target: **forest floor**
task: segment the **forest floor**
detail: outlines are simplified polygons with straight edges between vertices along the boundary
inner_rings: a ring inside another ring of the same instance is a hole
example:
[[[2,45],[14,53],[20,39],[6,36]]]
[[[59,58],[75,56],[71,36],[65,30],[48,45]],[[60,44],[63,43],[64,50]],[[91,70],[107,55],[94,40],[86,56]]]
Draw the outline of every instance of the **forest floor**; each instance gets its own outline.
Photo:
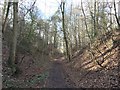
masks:
[[[100,69],[95,71],[82,69],[80,70],[76,70],[75,68],[71,68],[71,66],[70,66],[66,63],[64,63],[64,68],[67,74],[70,79],[74,84],[75,88],[120,88],[119,85],[118,78],[119,80],[118,75],[118,68],[116,66],[110,69],[109,70],[104,68],[105,69]]]
[[[7,64],[9,53],[8,54],[9,50],[8,48],[5,44],[5,42],[4,41],[4,46],[2,48],[3,53],[2,56],[2,68],[3,66],[2,73],[3,77],[2,78],[2,84],[3,88],[71,88],[75,87],[74,84],[70,79],[67,74],[64,70],[63,63],[61,58],[57,59],[53,59],[51,62],[49,57],[44,56],[44,59],[41,60],[40,56],[36,57],[36,58],[31,55],[27,54],[26,54],[21,63],[20,65],[18,62],[17,66],[18,65],[20,70],[19,73],[13,76],[11,73],[11,69],[10,68]],[[24,56],[21,54],[19,54],[18,60],[22,61],[21,60],[21,58]]]
[[[98,44],[100,41],[96,42],[97,44],[96,43],[97,48],[102,52],[102,55],[93,48],[89,49],[88,47],[82,50],[80,50],[76,53],[74,53],[74,54],[70,62],[69,62],[65,59],[63,57],[55,59],[54,58],[52,59],[50,58],[46,55],[42,56],[45,58],[41,58],[40,54],[36,56],[38,57],[33,57],[32,55],[26,54],[26,55],[21,64],[18,64],[20,69],[22,72],[17,75],[19,76],[15,76],[15,77],[11,75],[11,71],[7,64],[8,57],[9,53],[8,55],[9,50],[7,46],[6,47],[4,42],[3,44],[4,44],[2,48],[2,67],[3,65],[2,73],[3,77],[2,79],[3,83],[3,88],[13,87],[18,88],[64,88],[120,88],[120,71],[119,67],[120,57],[120,43],[114,45],[111,39],[107,39],[105,43],[104,41],[105,44]],[[91,53],[90,50],[94,51],[95,57],[91,57]],[[98,65],[97,61],[101,61],[104,60],[101,64],[103,66]],[[17,58],[21,59],[23,55],[19,54],[19,57]],[[111,48],[115,46],[113,45],[117,46],[115,48]],[[119,39],[120,39],[119,35],[118,38]]]
[[[64,61],[56,61],[52,62],[52,63],[51,67],[49,71],[49,75],[46,81],[45,87],[54,88],[82,88],[80,89],[85,88],[119,88],[118,71],[118,67],[116,66],[109,68],[110,69],[103,68],[96,70],[88,70],[81,68],[81,70],[76,70],[76,69],[71,67],[70,63],[67,62],[63,60]]]
[[[44,56],[43,62],[42,63],[41,58],[34,57],[32,55],[26,54],[24,58],[20,64],[18,62],[17,66],[18,66],[20,70],[19,73],[15,74],[17,75],[12,75],[11,72],[11,70],[7,63],[9,54],[9,52],[8,54],[9,50],[4,41],[3,45],[4,44],[2,48],[2,53],[3,51],[2,58],[2,76],[3,74],[2,79],[2,88],[40,88],[44,87],[44,83],[47,77],[48,77],[49,71],[48,72],[50,65],[51,67],[51,61],[50,63],[48,57]],[[24,56],[21,54],[19,54],[18,60],[22,60],[20,59]],[[38,56],[40,57],[40,55]]]
[[[6,71],[9,74],[5,74],[3,80],[4,80],[3,85],[6,88],[10,87],[21,88],[31,88],[29,87],[36,88],[110,88],[115,87],[113,88],[118,88],[117,67],[110,68],[112,69],[110,70],[99,70],[95,71],[79,70],[78,71],[70,66],[69,67],[69,63],[63,60],[58,60],[56,61],[51,61],[48,66],[48,63],[45,68],[41,67],[45,70],[40,69],[42,68],[40,67],[36,68],[34,67],[30,67],[29,70],[23,70],[22,74],[19,75],[21,76],[16,77],[12,77],[10,76],[8,71]],[[5,70],[5,68],[3,69]]]
[[[73,68],[70,62],[68,62],[64,59],[59,58],[58,60],[54,61],[52,61],[51,67],[49,69],[49,74],[47,79],[46,80],[45,87],[50,88],[82,88],[80,89],[85,88],[119,88],[118,71],[119,73],[118,69],[118,66],[112,66],[111,68],[108,64],[109,68],[100,68],[96,70],[91,70],[80,68],[82,69],[78,70],[75,68]],[[89,62],[88,64],[90,64]],[[80,58],[79,59],[80,61]],[[117,60],[116,61],[117,63]]]

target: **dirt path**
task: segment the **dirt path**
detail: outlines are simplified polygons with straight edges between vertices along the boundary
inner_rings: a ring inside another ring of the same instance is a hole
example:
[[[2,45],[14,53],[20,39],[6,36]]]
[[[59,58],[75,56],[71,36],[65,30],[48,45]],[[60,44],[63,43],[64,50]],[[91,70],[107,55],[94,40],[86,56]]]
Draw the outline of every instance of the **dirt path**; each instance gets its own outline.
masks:
[[[69,84],[68,83],[65,78],[66,78],[66,76],[63,69],[62,64],[58,61],[54,61],[52,64],[49,74],[49,76],[47,80],[46,85],[45,87],[54,88],[70,88],[73,86]],[[70,82],[69,81],[69,83],[70,83]]]

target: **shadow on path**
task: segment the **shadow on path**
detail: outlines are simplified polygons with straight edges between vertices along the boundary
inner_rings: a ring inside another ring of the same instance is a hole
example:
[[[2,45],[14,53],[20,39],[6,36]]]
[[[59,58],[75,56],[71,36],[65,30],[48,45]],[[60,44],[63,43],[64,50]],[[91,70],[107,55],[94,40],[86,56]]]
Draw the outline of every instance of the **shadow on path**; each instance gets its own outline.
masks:
[[[62,64],[58,61],[54,61],[52,64],[51,69],[49,71],[49,75],[46,85],[46,87],[51,88],[69,88],[66,83],[65,76],[63,70]]]

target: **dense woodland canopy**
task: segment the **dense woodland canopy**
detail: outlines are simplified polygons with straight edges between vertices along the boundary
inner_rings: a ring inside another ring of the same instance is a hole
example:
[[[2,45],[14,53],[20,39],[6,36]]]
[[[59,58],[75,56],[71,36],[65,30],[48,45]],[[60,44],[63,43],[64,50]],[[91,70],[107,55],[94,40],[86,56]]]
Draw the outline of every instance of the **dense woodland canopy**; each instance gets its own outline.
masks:
[[[49,62],[52,61],[57,58],[64,57],[65,61],[70,62],[74,61],[74,58],[78,56],[83,53],[84,49],[87,49],[90,54],[90,58],[95,61],[96,60],[98,66],[102,67],[102,63],[103,63],[105,58],[103,57],[117,47],[119,48],[120,40],[119,36],[120,28],[120,1],[114,0],[111,2],[107,1],[93,0],[95,1],[90,0],[85,2],[81,0],[81,2],[77,5],[72,4],[72,2],[68,7],[66,1],[62,2],[58,2],[59,4],[58,8],[54,14],[51,17],[47,18],[42,18],[44,17],[36,4],[37,0],[29,1],[29,4],[25,4],[23,0],[19,0],[19,2],[11,2],[8,0],[4,0],[0,5],[2,7],[1,12],[2,29],[3,49],[3,66],[8,65],[11,69],[10,71],[7,69],[11,75],[15,76],[24,69],[21,69],[21,67],[24,67],[25,58],[32,57],[33,59],[31,62],[29,58],[27,62],[29,62],[26,66],[30,67],[30,63],[36,63],[43,67]],[[100,57],[100,55],[103,58],[100,62],[95,59],[99,57]],[[102,51],[99,46],[103,44],[104,46]],[[110,37],[111,41],[108,41]],[[96,54],[97,51],[100,54]],[[4,53],[6,50],[7,54]],[[110,44],[107,44],[107,40],[108,42]],[[103,51],[106,50],[105,52]]]

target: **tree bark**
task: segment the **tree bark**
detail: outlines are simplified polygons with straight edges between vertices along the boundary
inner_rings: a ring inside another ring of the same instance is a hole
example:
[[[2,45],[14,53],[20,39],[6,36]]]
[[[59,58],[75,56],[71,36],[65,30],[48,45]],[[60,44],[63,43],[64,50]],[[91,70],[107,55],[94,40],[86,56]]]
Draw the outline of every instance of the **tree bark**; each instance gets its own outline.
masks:
[[[6,28],[6,24],[9,12],[11,2],[8,2],[7,11],[5,18],[6,19],[2,21],[2,33],[4,33]],[[6,6],[4,6],[3,15],[5,12],[5,8]],[[6,3],[4,4],[6,5]]]
[[[117,13],[116,8],[115,0],[114,1],[114,6],[115,16],[118,26],[119,30],[120,28],[120,26],[119,17],[117,17]]]
[[[9,54],[10,52],[9,57],[9,63],[14,73],[16,71],[15,66],[15,61],[16,51],[17,37],[17,33],[18,19],[18,2],[13,2],[13,33],[12,37],[11,41],[12,39],[10,50]]]
[[[64,37],[66,48],[67,57],[70,62],[70,57],[68,45],[68,41],[66,35],[65,27],[64,24],[65,24],[64,21],[64,9],[65,3],[63,1],[63,11],[61,8],[62,12],[62,17],[63,21],[62,19],[62,25]]]

